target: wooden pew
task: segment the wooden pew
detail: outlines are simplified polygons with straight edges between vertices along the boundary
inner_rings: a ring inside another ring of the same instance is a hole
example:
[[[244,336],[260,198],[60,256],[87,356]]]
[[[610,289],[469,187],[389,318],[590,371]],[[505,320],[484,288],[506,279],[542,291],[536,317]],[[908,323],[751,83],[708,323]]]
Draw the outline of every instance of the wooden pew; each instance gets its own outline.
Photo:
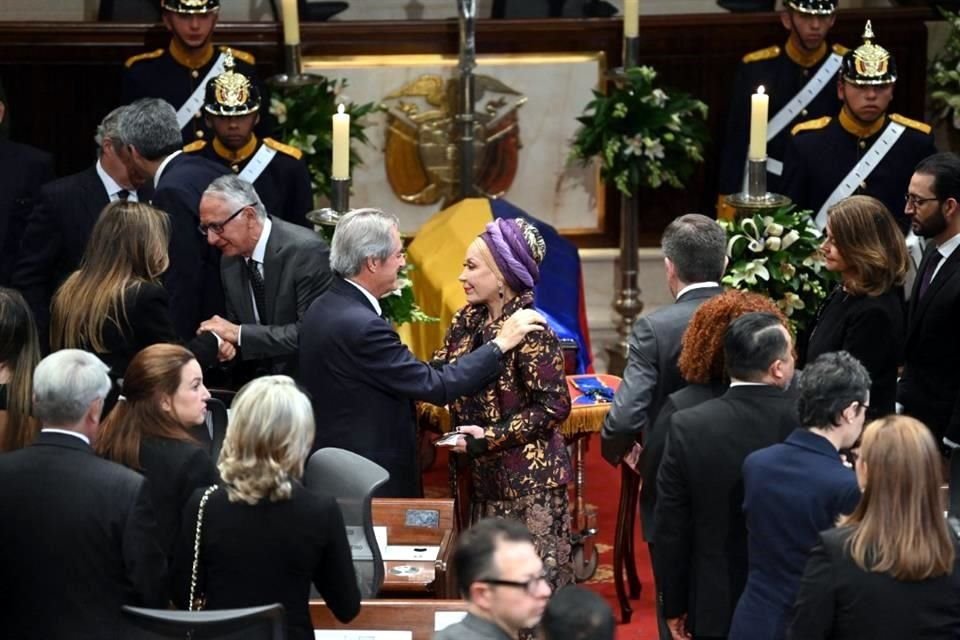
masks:
[[[367,600],[363,601],[358,616],[347,625],[337,621],[322,600],[311,600],[310,605],[311,619],[315,630],[357,630],[384,631],[395,630],[412,632],[412,640],[431,640],[434,634],[437,612],[465,612],[467,603],[461,600]]]
[[[452,554],[457,535],[453,499],[413,499],[375,498],[372,502],[372,517],[374,526],[386,526],[388,545],[419,545],[440,546],[436,561],[385,561],[385,580],[380,595],[428,595],[440,599],[456,597],[457,591],[451,563]]]

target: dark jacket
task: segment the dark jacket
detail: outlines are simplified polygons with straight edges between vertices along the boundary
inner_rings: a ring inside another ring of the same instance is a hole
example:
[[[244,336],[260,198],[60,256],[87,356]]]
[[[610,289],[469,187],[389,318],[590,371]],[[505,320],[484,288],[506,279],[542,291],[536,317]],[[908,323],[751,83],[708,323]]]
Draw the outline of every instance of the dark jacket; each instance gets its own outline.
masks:
[[[156,527],[148,483],[142,476],[122,466],[97,457],[84,441],[72,435],[45,432],[29,447],[0,456],[0,507],[5,523],[0,529],[0,577],[3,585],[0,606],[4,638],[11,640],[95,640],[136,637],[121,614],[122,604],[162,608],[167,605],[166,558],[156,539]]]
[[[31,211],[39,198],[41,186],[54,178],[53,159],[51,155],[30,146],[0,139],[0,286],[9,286],[19,253],[21,238]]]

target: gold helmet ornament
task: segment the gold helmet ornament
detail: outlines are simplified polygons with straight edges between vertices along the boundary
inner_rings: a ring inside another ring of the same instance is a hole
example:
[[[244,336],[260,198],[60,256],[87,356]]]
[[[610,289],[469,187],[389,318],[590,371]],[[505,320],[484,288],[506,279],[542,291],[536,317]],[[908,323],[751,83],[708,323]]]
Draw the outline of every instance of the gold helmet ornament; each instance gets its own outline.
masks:
[[[219,11],[220,7],[220,0],[162,0],[161,7],[164,10],[184,14],[201,14]]]
[[[240,116],[254,113],[259,110],[261,100],[257,87],[248,77],[234,69],[235,65],[232,53],[227,48],[224,63],[225,71],[208,82],[205,97],[204,110],[207,114],[215,116]]]
[[[874,35],[871,23],[868,19],[863,36],[864,44],[854,50],[847,52],[844,56],[841,69],[841,76],[846,82],[856,85],[881,85],[895,83],[897,78],[895,61],[892,55],[884,48],[872,42]]]
[[[836,12],[837,6],[837,0],[784,0],[784,7],[802,13],[811,15],[828,16],[832,15]]]

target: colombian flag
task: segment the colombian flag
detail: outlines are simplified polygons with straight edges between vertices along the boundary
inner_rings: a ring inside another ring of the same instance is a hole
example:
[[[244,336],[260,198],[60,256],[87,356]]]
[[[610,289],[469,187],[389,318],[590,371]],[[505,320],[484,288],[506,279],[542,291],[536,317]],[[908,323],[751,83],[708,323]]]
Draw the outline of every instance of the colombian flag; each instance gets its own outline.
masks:
[[[536,219],[502,199],[473,198],[461,201],[438,213],[423,225],[408,248],[407,259],[414,267],[412,278],[418,303],[425,312],[441,319],[438,323],[405,324],[398,328],[401,338],[419,358],[427,360],[440,345],[455,312],[466,304],[465,294],[458,279],[468,245],[484,230],[486,224],[496,218],[524,218],[537,227],[546,242],[546,255],[540,267],[541,279],[535,290],[536,308],[547,318],[550,325],[561,339],[573,339],[578,345],[578,373],[592,372],[591,352],[586,318],[581,265],[576,247],[562,236],[551,226]]]

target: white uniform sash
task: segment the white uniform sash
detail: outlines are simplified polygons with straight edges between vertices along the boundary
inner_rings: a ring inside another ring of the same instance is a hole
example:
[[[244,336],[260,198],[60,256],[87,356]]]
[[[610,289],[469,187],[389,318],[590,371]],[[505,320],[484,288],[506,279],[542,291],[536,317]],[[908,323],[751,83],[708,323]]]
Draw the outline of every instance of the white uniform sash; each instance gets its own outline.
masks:
[[[205,98],[205,88],[211,79],[223,73],[225,69],[224,64],[225,54],[221,53],[214,64],[199,85],[177,112],[177,120],[181,130],[190,122],[203,106]]]
[[[265,144],[261,143],[260,147],[243,170],[239,173],[238,177],[251,184],[258,178],[277,153],[275,149],[269,147]]]

